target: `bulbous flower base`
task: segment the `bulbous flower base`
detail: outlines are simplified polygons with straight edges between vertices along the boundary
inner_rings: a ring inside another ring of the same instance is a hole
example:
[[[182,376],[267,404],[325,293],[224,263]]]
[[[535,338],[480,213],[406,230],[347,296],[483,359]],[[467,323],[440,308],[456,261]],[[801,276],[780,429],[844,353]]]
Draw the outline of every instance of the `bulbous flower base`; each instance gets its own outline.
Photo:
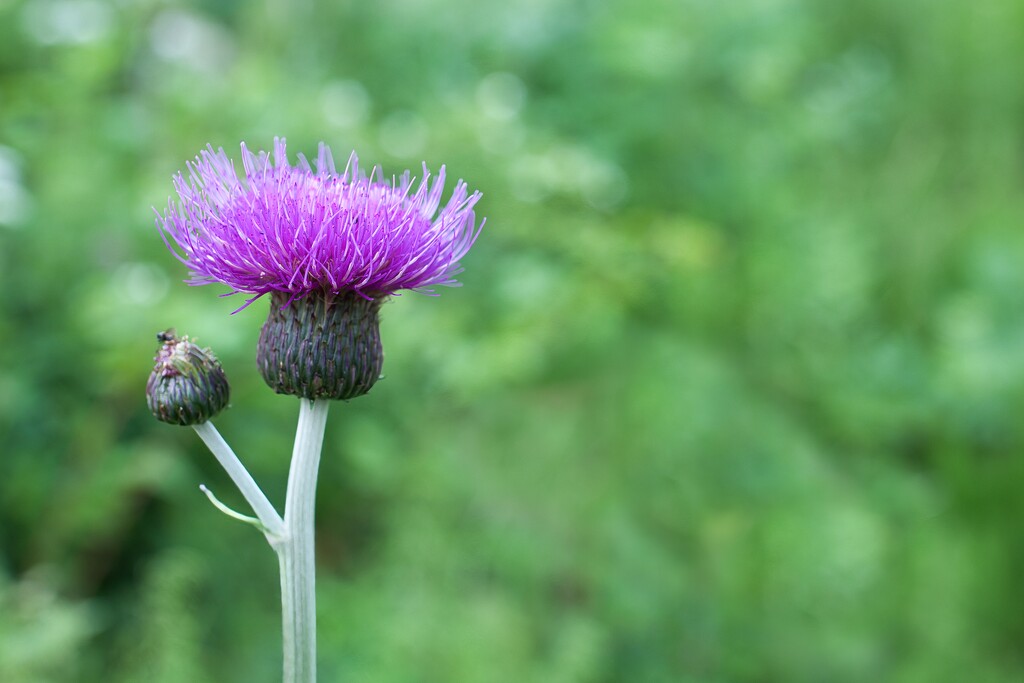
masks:
[[[369,300],[349,291],[338,294],[327,292],[314,292],[289,303],[290,294],[277,292],[272,294],[269,316],[262,328],[257,349],[257,364],[262,377],[275,392],[312,399],[351,399],[367,393],[379,378],[383,362],[383,352],[379,331],[379,310],[382,298]]]

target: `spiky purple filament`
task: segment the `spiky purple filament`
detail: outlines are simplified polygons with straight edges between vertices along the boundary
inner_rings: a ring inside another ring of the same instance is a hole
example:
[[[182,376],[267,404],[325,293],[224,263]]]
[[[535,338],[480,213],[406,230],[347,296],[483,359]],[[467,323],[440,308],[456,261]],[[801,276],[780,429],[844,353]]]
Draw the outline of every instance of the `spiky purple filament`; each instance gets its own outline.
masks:
[[[253,155],[242,142],[243,180],[224,151],[210,146],[188,165],[188,178],[180,174],[173,180],[180,200],[171,200],[156,222],[168,247],[191,271],[190,285],[223,283],[236,292],[255,294],[245,304],[275,290],[299,298],[313,291],[352,292],[371,299],[407,289],[428,293],[437,285],[456,286],[461,258],[469,251],[485,221],[477,226],[473,208],[481,196],[459,180],[448,202],[439,210],[445,179],[444,165],[431,183],[426,165],[416,188],[408,170],[397,181],[385,182],[378,167],[367,177],[361,172],[354,152],[342,174],[337,174],[329,148],[321,142],[314,169],[302,154],[294,167],[287,161],[285,139],[275,139],[273,158],[263,151]]]

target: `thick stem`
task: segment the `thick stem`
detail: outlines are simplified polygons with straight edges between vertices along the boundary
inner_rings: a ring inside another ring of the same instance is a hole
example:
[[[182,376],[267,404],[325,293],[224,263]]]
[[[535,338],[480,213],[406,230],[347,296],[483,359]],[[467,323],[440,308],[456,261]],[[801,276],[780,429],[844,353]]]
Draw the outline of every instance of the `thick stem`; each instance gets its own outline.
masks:
[[[283,521],[265,495],[230,447],[210,421],[191,425],[223,467],[251,507],[269,535],[267,539],[274,543],[274,537],[281,537],[286,530]]]
[[[316,628],[314,527],[315,493],[319,463],[329,404],[327,400],[311,401],[301,397],[298,424],[288,482],[284,521],[285,531],[283,539],[274,546],[279,555],[282,593],[284,660],[284,683],[316,683]]]

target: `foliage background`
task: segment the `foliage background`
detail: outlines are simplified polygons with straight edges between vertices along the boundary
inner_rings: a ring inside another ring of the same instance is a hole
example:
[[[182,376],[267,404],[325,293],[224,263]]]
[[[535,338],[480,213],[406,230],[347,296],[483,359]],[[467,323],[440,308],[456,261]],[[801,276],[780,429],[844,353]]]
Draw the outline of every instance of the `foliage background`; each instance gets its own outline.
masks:
[[[155,234],[151,207],[165,204],[172,176],[205,145],[268,147],[276,134],[310,154],[319,139],[396,174],[425,160],[482,189],[488,228],[465,263],[464,286],[435,299],[405,295],[385,307],[386,377],[369,396],[331,410],[318,505],[320,660],[323,681],[551,683],[1022,681],[1023,670],[1024,485],[1024,234],[1020,229],[1024,167],[1024,4],[1015,0],[815,2],[811,0],[594,0],[317,2],[9,0],[0,2],[0,582],[0,680],[18,683],[79,681],[260,683],[279,680],[277,562],[257,534],[213,511],[196,489],[201,481],[238,508],[241,500],[192,432],[155,423],[142,395],[158,330],[172,325],[215,347],[233,381],[233,407],[217,423],[274,500],[281,501],[297,405],[268,391],[254,371],[254,344],[266,303],[231,316],[239,301],[180,284],[185,274]]]

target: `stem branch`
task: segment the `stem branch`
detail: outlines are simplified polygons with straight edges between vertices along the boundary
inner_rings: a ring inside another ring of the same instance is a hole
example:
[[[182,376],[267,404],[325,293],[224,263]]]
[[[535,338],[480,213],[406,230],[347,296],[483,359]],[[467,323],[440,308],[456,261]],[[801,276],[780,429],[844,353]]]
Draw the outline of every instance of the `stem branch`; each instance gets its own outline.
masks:
[[[268,540],[274,543],[273,537],[279,537],[285,534],[285,524],[265,495],[230,447],[210,421],[193,425],[192,426],[223,467],[251,507],[259,520],[268,531]]]
[[[255,527],[265,534],[269,533],[268,531],[259,519],[241,514],[227,506],[218,499],[209,488],[202,484],[198,488],[203,492],[214,507],[226,515],[237,520],[247,523]]]

